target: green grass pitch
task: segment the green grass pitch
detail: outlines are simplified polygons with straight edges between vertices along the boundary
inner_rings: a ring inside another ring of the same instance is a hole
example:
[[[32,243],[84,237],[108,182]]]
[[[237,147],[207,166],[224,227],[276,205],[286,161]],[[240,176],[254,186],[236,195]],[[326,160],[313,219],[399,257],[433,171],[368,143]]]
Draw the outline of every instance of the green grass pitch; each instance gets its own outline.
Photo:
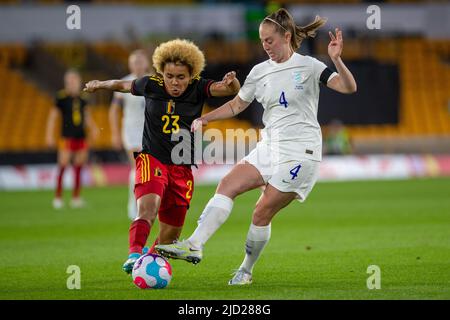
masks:
[[[272,238],[255,268],[253,285],[244,287],[231,287],[227,285],[231,272],[240,265],[244,252],[244,244],[254,205],[259,195],[259,191],[251,192],[236,199],[232,215],[226,223],[211,239],[205,248],[203,261],[196,266],[180,261],[171,261],[174,276],[169,287],[162,290],[139,290],[121,269],[127,254],[129,220],[126,215],[127,188],[123,187],[84,189],[83,194],[89,205],[83,209],[64,209],[56,212],[51,208],[52,192],[0,192],[0,299],[274,299],[450,299],[450,179],[437,179],[418,179],[403,181],[378,181],[318,183],[305,204],[293,203],[276,216],[272,224]],[[202,209],[214,192],[215,187],[197,187],[182,236],[188,236],[194,229]],[[81,290],[67,290],[66,281],[70,275],[66,271],[71,264],[81,268]],[[378,265],[381,271],[381,290],[369,290],[366,283],[369,276],[366,269],[371,265]],[[149,241],[153,242],[157,229],[151,232]]]

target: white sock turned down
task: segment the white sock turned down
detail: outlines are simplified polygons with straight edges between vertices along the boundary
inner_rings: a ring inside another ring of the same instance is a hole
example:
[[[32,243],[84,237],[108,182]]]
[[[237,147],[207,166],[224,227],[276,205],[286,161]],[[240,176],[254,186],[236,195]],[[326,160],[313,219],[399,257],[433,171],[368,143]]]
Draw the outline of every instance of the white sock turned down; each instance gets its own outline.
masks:
[[[233,204],[233,200],[226,196],[219,194],[215,194],[210,200],[207,204],[203,212],[198,221],[198,226],[188,240],[192,247],[196,248],[201,249],[208,240],[219,228],[228,218],[232,210]]]
[[[264,226],[257,226],[252,223],[250,226],[247,236],[245,248],[246,254],[244,259],[239,269],[243,269],[247,272],[252,273],[253,268],[259,257],[264,248],[268,242],[270,238],[271,234],[271,224]]]

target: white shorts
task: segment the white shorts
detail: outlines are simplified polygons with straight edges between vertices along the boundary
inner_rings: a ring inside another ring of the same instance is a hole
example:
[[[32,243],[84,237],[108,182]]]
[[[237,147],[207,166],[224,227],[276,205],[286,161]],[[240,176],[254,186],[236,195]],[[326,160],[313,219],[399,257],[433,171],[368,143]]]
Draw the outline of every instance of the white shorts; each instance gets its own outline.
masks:
[[[143,131],[134,129],[132,130],[122,130],[122,135],[123,145],[126,150],[142,150],[142,141]]]
[[[254,149],[245,157],[242,160],[251,164],[257,168],[263,178],[265,183],[268,183],[281,192],[293,192],[297,193],[297,197],[300,202],[304,202],[318,179],[320,162],[308,159],[300,159],[285,161],[280,163],[276,163],[272,160],[275,158],[271,153],[269,147],[265,144],[258,143],[255,149]]]

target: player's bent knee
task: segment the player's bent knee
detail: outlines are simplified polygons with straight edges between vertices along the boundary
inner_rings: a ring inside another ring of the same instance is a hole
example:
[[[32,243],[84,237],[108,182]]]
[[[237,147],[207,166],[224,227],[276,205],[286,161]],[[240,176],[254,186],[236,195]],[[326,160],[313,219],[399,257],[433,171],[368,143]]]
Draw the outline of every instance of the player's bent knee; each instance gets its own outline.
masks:
[[[233,183],[226,177],[224,177],[220,182],[217,188],[216,193],[218,193],[226,196],[232,199],[245,192],[247,190],[243,190],[242,186],[235,183]]]
[[[71,156],[72,155],[64,153],[66,154],[60,154],[58,157],[58,165],[61,166],[68,166],[70,163]]]
[[[75,157],[74,160],[74,164],[79,166],[82,165],[86,164],[87,160],[87,156],[85,157],[86,156],[81,156],[79,157]]]
[[[138,218],[148,220],[152,225],[156,217],[158,209],[156,204],[155,204],[150,201],[140,201],[138,207]]]

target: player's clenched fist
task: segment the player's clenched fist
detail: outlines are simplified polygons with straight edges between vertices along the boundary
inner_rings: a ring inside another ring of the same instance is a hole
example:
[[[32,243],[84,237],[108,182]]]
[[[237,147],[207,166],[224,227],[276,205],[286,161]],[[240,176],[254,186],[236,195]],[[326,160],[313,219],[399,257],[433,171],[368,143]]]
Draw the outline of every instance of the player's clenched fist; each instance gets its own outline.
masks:
[[[205,126],[209,123],[208,122],[206,119],[202,118],[198,118],[194,120],[191,125],[191,132],[194,132],[198,130],[203,126]]]
[[[230,85],[236,77],[236,73],[235,71],[231,71],[224,75],[223,80],[222,78],[222,82],[226,85]]]
[[[85,84],[85,89],[84,87],[83,91],[88,92],[92,92],[96,91],[96,90],[101,88],[100,85],[101,81],[97,80],[94,80],[90,81]]]

